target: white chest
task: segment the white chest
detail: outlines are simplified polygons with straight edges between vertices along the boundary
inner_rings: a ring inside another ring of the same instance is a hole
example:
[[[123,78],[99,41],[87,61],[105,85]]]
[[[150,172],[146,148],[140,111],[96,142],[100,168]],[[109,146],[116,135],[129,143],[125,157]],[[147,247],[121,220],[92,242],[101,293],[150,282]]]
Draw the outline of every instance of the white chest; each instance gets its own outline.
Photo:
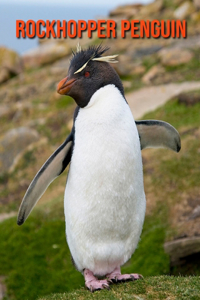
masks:
[[[65,194],[65,205],[66,229],[69,246],[76,264],[83,268],[85,264],[87,249],[91,250],[90,256],[99,257],[98,250],[107,257],[110,253],[119,260],[123,261],[129,258],[137,244],[142,227],[145,209],[145,200],[143,186],[142,163],[139,139],[137,129],[129,107],[118,90],[115,86],[110,85],[103,88],[94,94],[89,104],[86,108],[80,110],[75,125],[75,142]],[[127,243],[127,251],[122,250]],[[109,241],[109,247],[105,244]],[[120,254],[123,258],[117,258]],[[117,246],[118,251],[114,250]]]

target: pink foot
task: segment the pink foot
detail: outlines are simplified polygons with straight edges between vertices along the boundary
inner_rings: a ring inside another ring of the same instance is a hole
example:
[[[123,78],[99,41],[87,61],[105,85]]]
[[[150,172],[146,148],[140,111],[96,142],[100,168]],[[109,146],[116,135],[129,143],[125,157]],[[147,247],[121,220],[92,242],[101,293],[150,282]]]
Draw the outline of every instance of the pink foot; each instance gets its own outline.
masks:
[[[109,289],[109,285],[107,280],[106,279],[104,280],[98,280],[89,269],[85,269],[84,271],[85,285],[88,289],[92,292],[103,289]]]
[[[120,267],[116,267],[114,271],[109,274],[106,275],[107,278],[109,282],[110,282],[110,281],[114,283],[121,282],[132,281],[137,280],[143,278],[143,276],[139,274],[123,274],[122,276],[121,272]]]

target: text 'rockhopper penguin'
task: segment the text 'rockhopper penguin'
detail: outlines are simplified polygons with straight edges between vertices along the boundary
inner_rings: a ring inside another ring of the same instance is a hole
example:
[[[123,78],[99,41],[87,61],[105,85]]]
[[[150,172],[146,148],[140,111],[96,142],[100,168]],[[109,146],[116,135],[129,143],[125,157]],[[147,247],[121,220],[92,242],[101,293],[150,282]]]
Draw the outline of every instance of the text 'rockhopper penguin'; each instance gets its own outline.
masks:
[[[67,240],[72,257],[76,267],[84,275],[86,287],[92,291],[108,288],[111,283],[122,281],[139,279],[142,275],[134,274],[121,274],[120,268],[133,254],[139,242],[144,220],[146,203],[143,182],[143,176],[141,150],[148,147],[162,147],[169,148],[177,152],[180,150],[180,136],[174,127],[167,123],[155,120],[135,121],[125,98],[122,83],[116,72],[109,63],[116,62],[116,56],[102,56],[107,48],[93,46],[84,51],[78,46],[77,51],[72,58],[67,77],[60,81],[57,88],[58,93],[71,96],[75,100],[77,107],[75,111],[72,131],[65,141],[52,155],[42,167],[33,180],[28,189],[21,204],[18,217],[18,225],[23,224],[34,206],[51,182],[64,171],[70,162],[70,165],[65,192],[64,201]],[[104,279],[99,280],[98,277],[103,275]]]

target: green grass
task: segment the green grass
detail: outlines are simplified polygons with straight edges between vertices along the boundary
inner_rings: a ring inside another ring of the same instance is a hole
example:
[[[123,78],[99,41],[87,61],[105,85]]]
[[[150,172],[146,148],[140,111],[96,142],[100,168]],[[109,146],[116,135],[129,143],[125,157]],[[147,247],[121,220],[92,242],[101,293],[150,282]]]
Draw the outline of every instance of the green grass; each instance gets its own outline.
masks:
[[[30,150],[32,151],[28,151],[24,154],[21,166],[21,169],[25,169],[30,163],[33,164],[36,162],[36,158],[34,152],[34,150]]]
[[[83,279],[80,273],[77,272],[72,265],[69,251],[67,247],[65,236],[65,226],[63,218],[61,219],[49,217],[37,210],[29,219],[24,226],[17,227],[15,217],[0,224],[0,238],[1,242],[0,251],[0,273],[6,276],[6,282],[10,299],[36,299],[36,297],[48,294],[54,291],[62,292],[66,291],[70,291],[80,287],[83,283]]]
[[[64,96],[66,97],[62,97],[58,100],[60,101],[57,101],[56,105],[57,109],[65,109],[70,105],[74,104],[74,100],[70,97],[68,96]]]
[[[116,285],[113,285],[109,291],[105,290],[92,293],[83,288],[70,293],[58,294],[54,294],[37,299],[39,300],[83,300],[87,299],[88,300],[92,299],[101,300],[130,300],[128,299],[137,300],[159,300],[163,299],[174,300],[196,300],[200,299],[200,290],[199,277],[178,277],[161,276],[157,277],[148,277],[144,280],[140,280],[133,282]]]
[[[145,119],[153,119],[165,120],[165,121],[170,123],[175,127],[178,129],[182,127],[191,126],[189,127],[199,126],[200,118],[200,113],[199,115],[200,107],[200,103],[198,103],[193,106],[188,107],[184,104],[180,104],[178,103],[178,99],[173,99],[165,104],[163,107],[159,108],[153,112],[151,112],[147,114],[142,118]]]

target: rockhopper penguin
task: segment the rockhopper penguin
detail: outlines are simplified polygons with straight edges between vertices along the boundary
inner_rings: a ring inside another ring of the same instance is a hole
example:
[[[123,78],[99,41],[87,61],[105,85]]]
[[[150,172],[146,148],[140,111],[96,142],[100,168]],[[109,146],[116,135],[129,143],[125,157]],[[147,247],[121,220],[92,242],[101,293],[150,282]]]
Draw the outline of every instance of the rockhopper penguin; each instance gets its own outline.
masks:
[[[52,155],[42,167],[33,180],[28,189],[21,204],[18,217],[18,225],[23,224],[34,206],[51,182],[62,173],[70,162],[70,165],[65,192],[64,201],[67,240],[72,257],[76,267],[84,275],[86,287],[92,291],[108,288],[110,283],[138,279],[142,276],[137,274],[121,274],[120,268],[133,254],[139,242],[144,220],[146,203],[143,182],[143,176],[141,150],[148,147],[166,147],[178,152],[180,148],[180,136],[174,127],[167,123],[155,120],[135,121],[125,98],[122,83],[116,72],[109,63],[115,62],[116,56],[102,56],[108,48],[90,46],[87,50],[83,50],[78,46],[77,51],[72,58],[67,77],[60,81],[57,88],[58,93],[71,96],[77,103],[72,131],[65,141]],[[99,276],[103,275],[104,279],[98,280]]]

